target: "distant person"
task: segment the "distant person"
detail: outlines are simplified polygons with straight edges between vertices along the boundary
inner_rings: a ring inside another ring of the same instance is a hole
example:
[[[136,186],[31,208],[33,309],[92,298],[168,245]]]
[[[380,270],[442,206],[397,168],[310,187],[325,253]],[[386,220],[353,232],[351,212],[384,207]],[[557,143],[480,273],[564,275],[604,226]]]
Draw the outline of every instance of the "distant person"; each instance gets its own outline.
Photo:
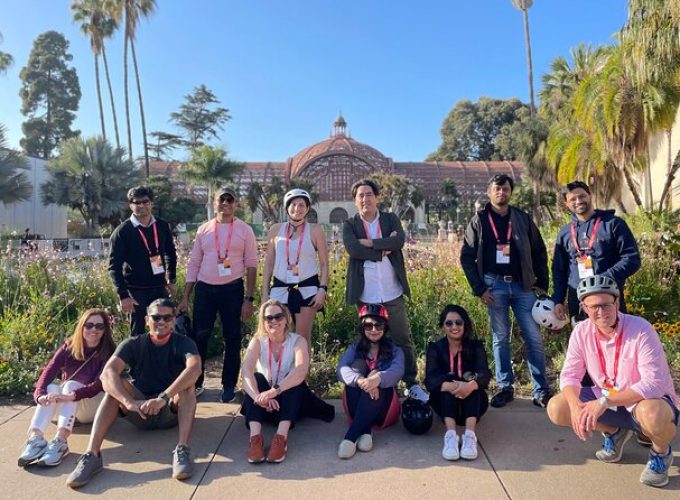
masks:
[[[416,357],[403,295],[410,296],[402,249],[405,243],[405,234],[397,214],[379,211],[378,206],[380,193],[378,185],[370,179],[362,179],[354,184],[351,191],[358,213],[353,217],[345,221],[343,227],[343,243],[349,255],[346,280],[346,303],[356,305],[359,310],[364,304],[383,304],[389,313],[391,336],[394,343],[402,349],[405,359],[405,371],[403,378],[412,397],[426,402],[429,396],[417,383],[417,372]]]
[[[250,431],[248,461],[253,464],[265,461],[272,463],[281,463],[286,457],[288,446],[288,433],[294,423],[305,417],[318,418],[328,422],[333,420],[335,413],[334,407],[315,396],[305,382],[309,369],[309,356],[305,338],[291,331],[292,317],[285,305],[276,300],[270,299],[261,305],[259,314],[257,331],[250,342],[243,361],[242,378],[245,397],[241,412],[245,417],[245,422]],[[269,449],[265,457],[262,423],[270,422],[276,425],[276,431]]]
[[[128,190],[127,197],[132,215],[115,229],[110,238],[109,271],[120,301],[120,311],[130,315],[131,336],[144,334],[146,309],[150,303],[159,298],[166,298],[175,294],[176,290],[175,286],[177,258],[172,233],[168,223],[152,215],[154,194],[151,188],[144,186],[138,186]]]
[[[546,375],[544,346],[540,330],[531,313],[537,294],[545,294],[549,284],[546,247],[538,229],[527,213],[510,205],[514,184],[513,179],[506,174],[497,174],[490,179],[487,188],[489,203],[474,215],[467,226],[460,259],[462,267],[473,292],[487,306],[493,338],[493,350],[495,363],[497,391],[491,399],[491,405],[497,408],[503,407],[514,399],[514,381],[510,345],[510,325],[509,312],[512,308],[525,344],[527,364],[531,374],[533,389],[533,404],[545,408],[552,394]]]
[[[677,406],[680,400],[676,394],[662,343],[653,327],[643,318],[618,312],[621,294],[616,282],[610,276],[594,275],[583,279],[577,287],[577,296],[588,318],[576,324],[571,336],[560,378],[561,392],[548,403],[548,416],[554,424],[571,428],[581,440],[585,440],[595,431],[602,432],[604,439],[603,447],[595,455],[598,460],[610,463],[620,462],[626,444],[635,433],[643,432],[652,442],[649,459],[639,481],[649,486],[662,487],[668,484],[673,455],[670,445],[676,434],[680,411]],[[581,381],[587,371],[595,384],[591,387],[583,387]]]
[[[304,337],[311,351],[311,336],[315,315],[325,304],[329,271],[328,262],[328,248],[324,228],[317,224],[308,223],[306,219],[311,206],[311,197],[307,191],[300,189],[292,189],[284,195],[284,208],[288,216],[288,222],[274,224],[270,230],[264,268],[261,295],[262,304],[271,298],[286,304],[294,319],[296,333]]]
[[[488,408],[488,396],[486,392],[491,376],[483,343],[475,338],[472,323],[466,310],[460,306],[448,304],[440,314],[438,324],[445,336],[437,341],[428,343],[425,384],[430,394],[430,404],[443,421],[446,428],[442,457],[447,460],[456,460],[460,458],[468,460],[476,459],[478,455],[476,429],[477,423]],[[456,429],[457,425],[466,428],[463,434],[459,439]]]
[[[102,444],[114,422],[121,416],[136,427],[143,430],[162,429],[178,426],[178,442],[172,453],[172,477],[179,480],[188,479],[193,473],[193,464],[188,444],[194,421],[196,406],[194,384],[201,371],[200,360],[195,343],[186,336],[173,334],[176,310],[174,304],[168,299],[157,299],[148,306],[146,319],[149,333],[129,338],[120,344],[103,369],[101,380],[106,394],[98,409],[91,432],[86,452],[79,459],[76,467],[67,480],[67,486],[74,488],[82,487],[90,481],[94,475],[103,470]]]
[[[38,379],[34,393],[34,399],[37,404],[28,431],[29,437],[18,460],[18,466],[25,467],[34,463],[41,466],[58,466],[69,452],[68,440],[76,420],[80,423],[90,423],[94,420],[95,412],[104,395],[99,377],[105,364],[115,349],[109,316],[103,309],[88,309],[79,318],[74,332],[54,354]],[[55,437],[47,443],[44,436],[49,423],[57,416],[57,431]],[[59,378],[59,382],[55,382],[55,378]]]
[[[218,312],[221,320],[224,349],[221,380],[222,384],[221,402],[228,403],[235,399],[235,389],[239,374],[241,350],[241,322],[252,317],[257,265],[257,243],[252,227],[234,215],[238,206],[238,195],[233,189],[223,188],[215,193],[214,200],[215,218],[203,224],[198,228],[190,255],[183,298],[179,305],[179,311],[187,311],[191,293],[195,290],[193,306],[193,337],[198,347],[202,364],[202,371],[196,383],[196,395],[200,395],[204,389],[204,374],[208,347]]]

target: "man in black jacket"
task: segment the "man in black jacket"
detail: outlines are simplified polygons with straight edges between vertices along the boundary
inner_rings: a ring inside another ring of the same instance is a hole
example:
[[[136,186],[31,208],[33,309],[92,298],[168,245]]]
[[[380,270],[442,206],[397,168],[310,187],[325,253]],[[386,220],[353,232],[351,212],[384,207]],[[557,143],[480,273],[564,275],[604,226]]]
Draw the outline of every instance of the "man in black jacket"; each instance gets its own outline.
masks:
[[[146,309],[150,303],[159,298],[166,298],[175,294],[175,285],[177,257],[172,233],[168,223],[153,216],[153,190],[144,186],[138,186],[129,190],[127,196],[132,215],[115,229],[111,236],[109,262],[108,269],[120,301],[119,306],[122,312],[130,315],[131,335],[135,336],[144,333]]]
[[[483,209],[473,216],[466,229],[464,243],[461,253],[461,264],[474,294],[479,297],[487,307],[493,336],[493,348],[495,363],[497,391],[490,402],[493,407],[502,407],[514,399],[512,362],[510,348],[510,332],[509,309],[512,308],[526,346],[526,356],[533,384],[533,402],[538,406],[545,407],[552,394],[545,373],[545,355],[540,329],[532,317],[531,311],[536,299],[536,291],[543,295],[549,284],[546,248],[540,233],[528,214],[509,205],[515,181],[503,173],[490,178],[487,191],[490,201]]]

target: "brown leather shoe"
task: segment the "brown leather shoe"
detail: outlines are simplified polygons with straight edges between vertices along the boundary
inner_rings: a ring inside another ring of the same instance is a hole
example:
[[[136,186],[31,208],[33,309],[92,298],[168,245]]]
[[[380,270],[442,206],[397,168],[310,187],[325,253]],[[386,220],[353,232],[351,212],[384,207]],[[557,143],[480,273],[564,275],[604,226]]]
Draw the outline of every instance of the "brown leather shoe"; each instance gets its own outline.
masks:
[[[275,434],[273,438],[272,443],[267,455],[267,461],[271,463],[279,463],[283,461],[286,456],[287,448],[286,437],[279,434]]]
[[[264,446],[263,437],[261,433],[250,438],[249,444],[248,455],[248,463],[262,463],[265,459],[264,450]]]

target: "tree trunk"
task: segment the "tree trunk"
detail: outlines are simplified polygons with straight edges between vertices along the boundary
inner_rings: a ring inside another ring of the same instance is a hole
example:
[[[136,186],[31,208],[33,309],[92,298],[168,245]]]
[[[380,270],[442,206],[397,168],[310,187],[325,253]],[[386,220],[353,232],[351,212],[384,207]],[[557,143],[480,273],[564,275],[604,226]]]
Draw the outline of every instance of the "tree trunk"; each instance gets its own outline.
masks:
[[[124,87],[125,105],[127,126],[128,144],[128,158],[133,161],[131,129],[129,103],[128,80],[128,43],[130,42],[129,31],[127,24],[127,18],[124,39]]]
[[[132,54],[133,64],[135,72],[141,119],[143,139],[144,148],[145,166],[147,180],[150,176],[149,163],[149,159],[145,118],[141,88],[137,61],[134,40],[130,40],[130,46]]]
[[[534,92],[533,83],[533,73],[532,58],[530,36],[528,13],[528,9],[522,9],[524,24],[525,40],[527,56],[529,83],[530,109],[530,114],[532,117],[535,110]]]
[[[116,142],[116,146],[120,149],[120,143],[119,130],[112,88],[110,76],[106,53],[104,45],[102,43],[102,56],[104,64],[107,83],[109,93],[115,132]]]
[[[99,55],[95,52],[94,54],[95,72],[96,87],[100,117],[102,136],[106,141],[106,136],[105,121],[103,107],[101,92],[100,78],[99,65]]]
[[[50,147],[51,129],[51,72],[48,72],[48,79],[47,77],[48,87],[46,93],[47,97],[46,102],[46,125],[43,148],[43,159],[48,161],[51,149]]]
[[[634,180],[631,175],[628,169],[622,166],[621,170],[624,176],[627,185],[633,196],[635,202],[638,208],[642,208],[643,204],[636,185],[635,186]]]
[[[667,201],[667,207],[670,207],[671,193],[671,188],[676,174],[680,168],[680,151],[678,151],[674,160],[671,165],[669,165],[668,171],[666,179],[661,195],[659,206],[659,211],[662,211],[663,207],[664,201]],[[670,136],[669,139],[669,160],[671,155],[670,146]]]

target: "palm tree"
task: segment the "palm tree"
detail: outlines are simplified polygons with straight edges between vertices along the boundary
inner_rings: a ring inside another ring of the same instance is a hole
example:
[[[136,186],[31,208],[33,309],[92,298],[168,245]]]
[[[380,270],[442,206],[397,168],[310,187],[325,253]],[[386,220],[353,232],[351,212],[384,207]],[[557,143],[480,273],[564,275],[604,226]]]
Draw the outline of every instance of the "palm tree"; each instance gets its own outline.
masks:
[[[192,156],[188,163],[183,166],[180,175],[193,185],[203,185],[207,187],[207,202],[206,204],[208,219],[213,218],[213,209],[212,204],[213,194],[217,188],[233,180],[234,176],[240,172],[244,166],[240,163],[231,161],[227,159],[227,153],[225,149],[221,147],[202,146],[192,151]]]
[[[106,140],[105,121],[100,87],[99,66],[99,55],[103,57],[106,78],[109,94],[117,146],[120,147],[120,140],[116,112],[105,47],[105,39],[111,37],[117,28],[117,23],[107,12],[105,6],[105,0],[74,0],[71,6],[74,22],[80,23],[81,31],[90,37],[91,47],[94,55],[97,93],[98,98],[102,131],[102,134]]]
[[[20,171],[28,168],[26,157],[20,153],[11,149],[7,146],[6,129],[4,125],[0,123],[0,203],[9,204],[29,199],[32,192],[32,185],[25,173]]]
[[[533,3],[533,0],[512,0],[514,7],[522,11],[524,26],[525,42],[527,54],[530,103],[530,110],[532,117],[535,110],[533,78],[533,70],[531,50],[530,35],[528,13],[528,9],[532,7]]]

